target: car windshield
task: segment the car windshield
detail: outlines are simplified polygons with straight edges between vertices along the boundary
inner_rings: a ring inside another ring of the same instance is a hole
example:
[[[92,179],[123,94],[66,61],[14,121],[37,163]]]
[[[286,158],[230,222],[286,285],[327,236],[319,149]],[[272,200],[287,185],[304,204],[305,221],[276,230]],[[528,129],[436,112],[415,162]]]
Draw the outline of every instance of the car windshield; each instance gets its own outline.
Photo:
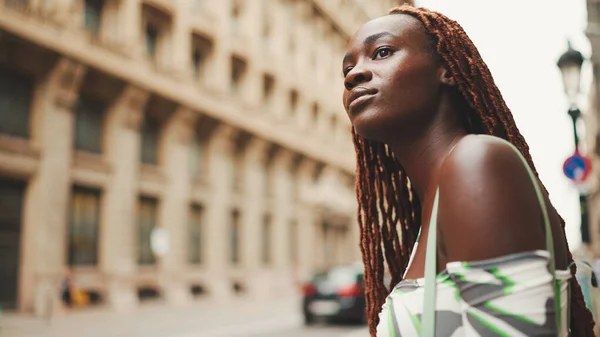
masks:
[[[354,284],[362,279],[362,271],[357,268],[353,267],[339,267],[315,275],[312,280],[313,283],[317,285],[326,284],[331,287],[335,287],[336,288]]]

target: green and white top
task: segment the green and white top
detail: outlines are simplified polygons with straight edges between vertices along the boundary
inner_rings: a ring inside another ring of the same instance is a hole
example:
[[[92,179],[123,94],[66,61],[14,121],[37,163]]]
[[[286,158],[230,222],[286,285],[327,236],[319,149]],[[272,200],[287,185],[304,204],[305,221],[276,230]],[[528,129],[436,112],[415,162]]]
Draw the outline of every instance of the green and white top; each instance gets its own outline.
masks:
[[[525,252],[477,262],[449,262],[442,273],[436,274],[436,251],[438,192],[435,198],[429,230],[424,278],[403,280],[389,294],[379,316],[380,320],[377,330],[377,337],[446,337],[508,336],[512,337],[551,336],[569,336],[569,302],[570,296],[569,281],[571,274],[569,270],[555,270],[553,242],[549,219],[544,199],[536,179],[523,158],[519,153],[532,178],[544,216],[547,250]]]

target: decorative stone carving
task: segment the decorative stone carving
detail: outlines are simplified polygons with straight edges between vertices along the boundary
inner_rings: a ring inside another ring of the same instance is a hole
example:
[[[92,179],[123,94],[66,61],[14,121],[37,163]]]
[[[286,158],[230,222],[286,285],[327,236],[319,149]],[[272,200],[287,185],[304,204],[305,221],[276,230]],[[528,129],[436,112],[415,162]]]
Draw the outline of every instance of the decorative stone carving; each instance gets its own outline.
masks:
[[[246,150],[246,156],[249,158],[254,158],[258,161],[262,163],[266,162],[269,151],[272,145],[271,143],[263,139],[254,137],[253,136],[248,143]]]
[[[183,106],[178,108],[174,114],[170,119],[166,127],[167,129],[167,133],[178,138],[176,139],[183,144],[188,144],[193,138],[195,134],[196,130],[196,124],[198,120],[198,114],[193,110]]]
[[[210,143],[214,146],[216,146],[228,152],[232,151],[234,149],[235,137],[237,136],[238,130],[232,126],[227,124],[219,124],[215,129],[210,139]]]
[[[119,100],[120,100],[124,110],[126,110],[124,118],[124,122],[127,127],[136,130],[138,129],[143,118],[143,113],[147,102],[149,97],[149,93],[141,89],[131,85],[127,85],[124,89]]]
[[[276,152],[273,163],[274,166],[284,168],[290,168],[294,160],[296,154],[294,152],[281,148]]]
[[[314,175],[317,167],[317,163],[315,161],[308,158],[303,158],[305,159],[301,160],[297,168],[298,176],[307,181],[310,181]]]
[[[61,57],[57,62],[50,74],[49,81],[49,87],[56,91],[55,94],[56,104],[67,109],[72,109],[73,105],[78,97],[78,92],[86,71],[86,67],[79,63],[65,57]]]

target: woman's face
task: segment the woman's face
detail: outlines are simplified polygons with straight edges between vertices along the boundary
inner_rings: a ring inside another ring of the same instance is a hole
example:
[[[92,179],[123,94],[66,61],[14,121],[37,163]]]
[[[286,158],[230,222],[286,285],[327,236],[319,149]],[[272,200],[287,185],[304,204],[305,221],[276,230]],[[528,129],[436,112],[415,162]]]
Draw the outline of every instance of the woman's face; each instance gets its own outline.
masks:
[[[392,14],[375,19],[365,24],[350,40],[343,61],[344,87],[343,103],[352,124],[360,135],[368,139],[384,140],[398,132],[416,127],[423,122],[432,119],[431,114],[436,110],[441,90],[441,79],[445,76],[445,72],[438,59],[431,38],[426,34],[423,26],[418,20],[408,15]]]

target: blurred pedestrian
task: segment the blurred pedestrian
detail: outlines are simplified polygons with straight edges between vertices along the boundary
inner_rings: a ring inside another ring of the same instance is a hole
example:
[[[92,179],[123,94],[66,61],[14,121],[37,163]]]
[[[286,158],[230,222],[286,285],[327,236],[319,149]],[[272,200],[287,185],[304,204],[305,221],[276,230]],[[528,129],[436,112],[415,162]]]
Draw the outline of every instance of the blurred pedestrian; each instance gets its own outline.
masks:
[[[69,268],[67,268],[66,267],[64,276],[61,285],[61,298],[63,305],[64,308],[71,308],[73,304],[72,294],[73,286],[72,281],[71,272]]]
[[[573,275],[575,270],[564,232],[564,222],[550,202],[547,193],[539,180],[526,143],[488,69],[473,43],[459,24],[443,15],[426,9],[402,6],[360,28],[350,40],[343,62],[345,108],[352,123],[357,159],[357,192],[366,287],[367,311],[371,336],[568,336],[593,336],[594,321],[584,302],[580,288]],[[392,277],[390,290],[384,282],[384,258]]]

